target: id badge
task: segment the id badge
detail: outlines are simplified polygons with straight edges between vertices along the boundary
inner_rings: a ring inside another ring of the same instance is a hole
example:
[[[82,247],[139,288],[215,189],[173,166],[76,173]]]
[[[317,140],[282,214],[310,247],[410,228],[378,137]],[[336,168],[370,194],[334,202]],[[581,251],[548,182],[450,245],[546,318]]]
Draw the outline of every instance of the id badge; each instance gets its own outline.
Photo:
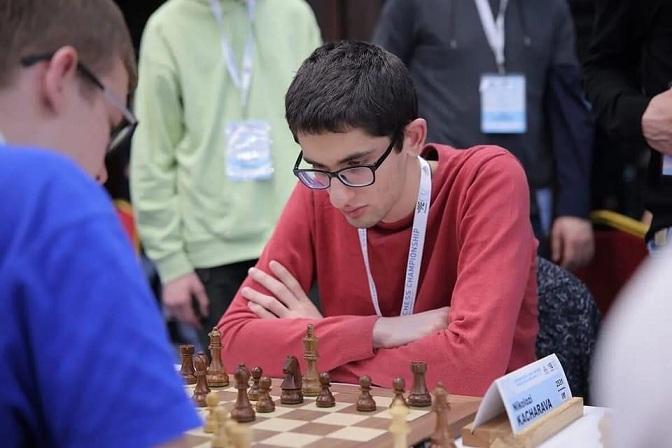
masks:
[[[527,129],[526,110],[526,80],[524,75],[518,74],[506,75],[486,74],[481,77],[480,89],[481,99],[481,129],[483,133],[499,134],[503,133],[510,134],[516,134],[525,133]]]
[[[233,181],[267,180],[271,178],[274,171],[271,154],[270,124],[262,120],[245,120],[241,121],[233,121],[227,124],[225,129],[226,141],[226,173],[228,178]]]
[[[662,162],[662,175],[667,176],[672,176],[672,156],[667,155],[663,155]]]

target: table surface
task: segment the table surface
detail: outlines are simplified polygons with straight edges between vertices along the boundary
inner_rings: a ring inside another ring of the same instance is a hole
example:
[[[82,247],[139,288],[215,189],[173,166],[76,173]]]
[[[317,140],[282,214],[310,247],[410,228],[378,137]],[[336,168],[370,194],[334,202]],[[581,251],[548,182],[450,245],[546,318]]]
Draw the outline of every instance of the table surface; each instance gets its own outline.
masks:
[[[539,446],[539,448],[564,448],[571,447],[594,448],[602,448],[601,435],[599,429],[599,422],[607,410],[606,408],[588,406],[584,406],[584,415],[580,418],[549,439]],[[463,448],[461,439],[457,439],[456,444],[457,448]]]

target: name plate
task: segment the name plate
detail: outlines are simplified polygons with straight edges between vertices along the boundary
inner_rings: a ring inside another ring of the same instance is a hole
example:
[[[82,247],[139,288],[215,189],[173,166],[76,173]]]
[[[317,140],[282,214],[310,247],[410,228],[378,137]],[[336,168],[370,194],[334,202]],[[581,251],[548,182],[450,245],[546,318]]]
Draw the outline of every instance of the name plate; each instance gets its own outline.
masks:
[[[475,428],[505,412],[506,412],[514,436],[544,415],[557,408],[572,397],[565,373],[556,355],[552,354],[495,380],[486,393],[476,415],[473,426]]]

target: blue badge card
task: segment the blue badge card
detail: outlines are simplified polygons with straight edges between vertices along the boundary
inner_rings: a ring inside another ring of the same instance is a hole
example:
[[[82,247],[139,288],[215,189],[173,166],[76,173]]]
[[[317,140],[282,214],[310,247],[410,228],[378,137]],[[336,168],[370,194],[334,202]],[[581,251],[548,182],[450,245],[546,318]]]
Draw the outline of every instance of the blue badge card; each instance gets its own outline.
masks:
[[[271,178],[274,171],[271,154],[272,141],[270,135],[271,128],[269,123],[262,120],[243,120],[228,123],[225,130],[227,144],[226,153],[226,172],[229,179],[233,181],[243,181],[266,180]]]
[[[666,176],[671,176],[672,174],[672,156],[667,155],[663,155],[662,166],[662,174]]]
[[[556,355],[552,354],[506,375],[494,381],[487,391],[480,406],[474,421],[474,428],[488,421],[506,411],[513,433],[516,434],[544,415],[559,407],[563,403],[572,397],[565,373]]]
[[[481,105],[481,131],[485,133],[498,134],[498,133],[515,134],[525,133],[527,129],[526,108],[526,80],[524,75],[518,74],[499,75],[495,74],[486,74],[481,77],[480,87]]]

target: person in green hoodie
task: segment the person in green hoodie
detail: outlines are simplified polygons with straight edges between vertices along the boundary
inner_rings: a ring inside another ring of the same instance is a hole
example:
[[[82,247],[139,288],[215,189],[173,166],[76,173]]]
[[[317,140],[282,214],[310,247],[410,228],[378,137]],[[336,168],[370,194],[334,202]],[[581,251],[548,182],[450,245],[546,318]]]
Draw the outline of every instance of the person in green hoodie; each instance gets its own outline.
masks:
[[[295,183],[292,172],[297,146],[284,122],[284,95],[295,72],[303,61],[321,42],[320,32],[310,6],[303,0],[169,0],[150,17],[141,42],[139,69],[139,82],[135,104],[139,125],[133,141],[131,159],[131,193],[140,237],[147,254],[155,263],[163,286],[163,304],[169,316],[199,329],[200,340],[205,343],[208,329],[215,325],[259,256]]]

